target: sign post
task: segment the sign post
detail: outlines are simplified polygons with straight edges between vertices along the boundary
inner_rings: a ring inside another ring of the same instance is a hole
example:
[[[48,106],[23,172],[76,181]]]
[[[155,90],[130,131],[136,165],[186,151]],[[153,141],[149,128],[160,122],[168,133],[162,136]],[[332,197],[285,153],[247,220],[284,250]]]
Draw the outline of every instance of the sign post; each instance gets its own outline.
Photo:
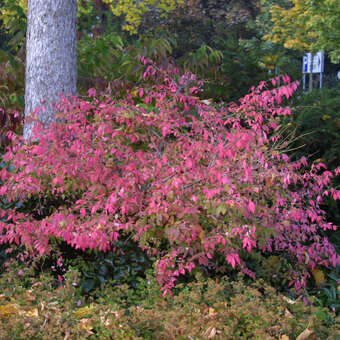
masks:
[[[318,72],[319,76],[319,88],[321,89],[323,85],[323,81],[324,63],[324,53],[322,52],[318,52],[316,53],[306,53],[303,57],[302,69],[303,77],[303,90],[306,90],[306,74],[309,74],[309,87],[308,92],[311,92],[313,88],[313,74]]]

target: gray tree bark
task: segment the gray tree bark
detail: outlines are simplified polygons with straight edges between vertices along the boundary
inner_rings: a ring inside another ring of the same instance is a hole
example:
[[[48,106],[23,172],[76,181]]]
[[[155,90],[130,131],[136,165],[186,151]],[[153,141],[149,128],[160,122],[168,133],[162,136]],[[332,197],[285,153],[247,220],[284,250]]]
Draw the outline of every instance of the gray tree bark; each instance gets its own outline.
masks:
[[[43,124],[46,127],[54,121],[56,112],[54,105],[58,102],[61,93],[66,96],[70,94],[76,94],[77,70],[77,43],[76,34],[77,0],[28,0],[26,59],[25,106],[25,114],[24,137],[26,141],[31,140],[34,123],[28,118],[34,110],[38,107],[38,115],[39,119]]]

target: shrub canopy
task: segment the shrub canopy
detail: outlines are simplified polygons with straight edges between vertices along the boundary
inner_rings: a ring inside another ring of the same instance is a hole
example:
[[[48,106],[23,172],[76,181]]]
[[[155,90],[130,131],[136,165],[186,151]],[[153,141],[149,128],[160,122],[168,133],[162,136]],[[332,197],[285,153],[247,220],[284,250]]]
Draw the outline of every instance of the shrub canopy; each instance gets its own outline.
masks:
[[[306,158],[294,163],[283,152],[287,142],[280,140],[279,116],[290,114],[290,109],[279,105],[294,92],[298,85],[285,76],[278,87],[279,78],[274,79],[270,85],[262,83],[236,104],[213,106],[194,96],[199,90],[199,84],[193,75],[178,76],[175,68],[171,74],[162,72],[148,60],[140,58],[147,67],[143,77],[158,78],[155,86],[137,89],[122,100],[114,100],[109,96],[97,96],[94,90],[89,91],[89,100],[76,99],[60,102],[58,122],[45,131],[36,123],[36,140],[27,146],[20,137],[10,134],[14,144],[3,157],[13,169],[3,168],[0,173],[3,183],[0,193],[12,201],[23,201],[23,207],[1,211],[1,243],[14,243],[24,245],[29,253],[41,255],[49,253],[54,240],[63,240],[77,249],[112,250],[121,234],[129,234],[147,254],[158,255],[157,277],[165,293],[171,290],[177,277],[200,265],[216,270],[229,265],[253,277],[253,273],[242,259],[242,255],[256,248],[263,252],[286,252],[296,264],[291,283],[298,289],[305,284],[309,269],[318,266],[336,266],[340,260],[333,247],[318,231],[337,228],[325,220],[325,214],[320,207],[323,196],[340,197],[340,192],[330,187],[333,174],[321,163],[315,164],[309,169],[301,169],[307,165]],[[216,257],[222,257],[225,261],[217,261]]]

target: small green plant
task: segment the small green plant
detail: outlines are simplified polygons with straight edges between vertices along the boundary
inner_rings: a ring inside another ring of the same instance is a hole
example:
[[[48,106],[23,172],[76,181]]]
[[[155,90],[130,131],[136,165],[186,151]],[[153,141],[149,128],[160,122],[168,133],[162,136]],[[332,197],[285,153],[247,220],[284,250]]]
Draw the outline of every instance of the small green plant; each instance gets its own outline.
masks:
[[[332,311],[338,315],[339,315],[340,311],[340,282],[339,267],[337,267],[337,270],[333,273],[328,274],[327,277],[327,282],[323,283],[321,286],[321,292],[320,297],[322,301],[324,306],[326,306],[332,310]]]
[[[130,287],[135,288],[137,287],[139,278],[143,277],[146,269],[151,267],[151,260],[135,243],[130,240],[121,240],[116,243],[116,252],[110,252],[106,253],[97,251],[84,253],[78,253],[77,257],[72,259],[72,256],[65,254],[65,266],[74,268],[81,272],[81,275],[79,283],[84,293],[90,293],[94,289],[102,285],[108,281],[115,285],[119,285],[126,284]],[[68,251],[73,251],[70,247]]]

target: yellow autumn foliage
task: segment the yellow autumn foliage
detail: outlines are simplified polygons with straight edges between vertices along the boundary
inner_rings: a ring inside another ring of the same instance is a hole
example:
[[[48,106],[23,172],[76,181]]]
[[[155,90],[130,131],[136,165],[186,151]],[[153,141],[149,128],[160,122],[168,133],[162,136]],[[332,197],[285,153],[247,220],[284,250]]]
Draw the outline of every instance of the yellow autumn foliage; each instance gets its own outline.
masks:
[[[153,9],[157,9],[159,13],[160,17],[164,17],[168,13],[174,10],[176,7],[184,2],[184,0],[147,0],[143,1],[123,0],[104,0],[102,1],[110,5],[110,8],[113,14],[117,16],[124,16],[126,24],[122,28],[132,33],[136,33],[137,29],[141,22],[143,14]]]
[[[271,20],[274,24],[271,33],[264,36],[264,40],[269,40],[275,43],[283,43],[286,48],[315,52],[320,50],[329,53],[331,60],[335,63],[340,61],[340,20],[338,20],[340,16],[340,11],[339,0],[321,0],[317,1],[303,0],[291,0],[291,6],[284,8],[277,5],[273,5],[270,10],[271,16]]]
[[[103,0],[103,2],[109,5],[113,14],[117,16],[125,16],[125,24],[123,28],[132,34],[137,32],[138,27],[141,23],[143,15],[153,9],[157,10],[158,15],[162,18],[168,13],[174,10],[178,5],[182,4],[185,0],[147,0],[143,1],[125,0]],[[11,33],[15,33],[15,29],[17,29],[18,16],[21,17],[23,12],[26,16],[27,10],[27,0],[4,0],[3,3],[2,9],[0,9],[0,17],[5,27],[10,29]],[[78,4],[78,15],[82,14],[83,15],[90,14],[91,8],[92,7],[84,6],[82,0],[77,0]]]
[[[326,281],[325,276],[322,270],[318,269],[314,269],[312,272],[313,277],[317,286],[320,287],[322,283],[324,283]]]
[[[80,320],[91,315],[93,311],[93,306],[87,306],[80,308],[73,313],[74,317]]]
[[[12,304],[7,304],[5,305],[0,305],[0,319],[8,318],[9,317],[14,314],[17,314],[18,312],[18,310],[16,306]]]

